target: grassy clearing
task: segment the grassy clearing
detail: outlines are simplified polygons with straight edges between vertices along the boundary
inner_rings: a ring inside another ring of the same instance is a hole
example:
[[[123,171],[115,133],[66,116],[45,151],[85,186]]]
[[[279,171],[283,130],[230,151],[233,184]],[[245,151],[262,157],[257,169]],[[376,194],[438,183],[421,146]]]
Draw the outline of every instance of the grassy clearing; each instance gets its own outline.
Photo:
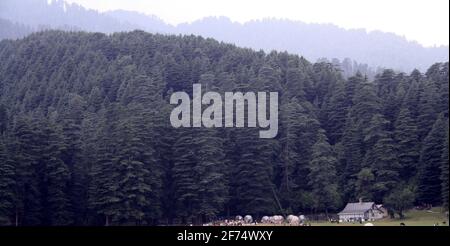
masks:
[[[413,209],[406,212],[404,219],[394,218],[396,219],[386,218],[378,221],[370,222],[376,226],[400,226],[400,223],[403,223],[407,226],[434,226],[436,223],[440,226],[448,226],[449,222],[447,217],[440,207],[436,207],[429,210],[419,210]],[[340,224],[324,221],[322,222],[311,222],[311,226],[364,226],[364,223],[340,223]],[[259,224],[259,226],[273,226],[275,225],[269,224]],[[280,226],[285,226],[283,225],[277,225]]]
[[[448,226],[449,222],[445,214],[440,207],[436,207],[430,210],[417,210],[413,209],[406,212],[404,219],[395,218],[395,219],[386,218],[378,221],[370,222],[376,226],[399,226],[401,222],[408,226],[432,226],[437,223],[441,226]],[[326,222],[312,222],[311,224],[314,226],[362,226],[365,224],[353,223],[342,223],[338,224]]]

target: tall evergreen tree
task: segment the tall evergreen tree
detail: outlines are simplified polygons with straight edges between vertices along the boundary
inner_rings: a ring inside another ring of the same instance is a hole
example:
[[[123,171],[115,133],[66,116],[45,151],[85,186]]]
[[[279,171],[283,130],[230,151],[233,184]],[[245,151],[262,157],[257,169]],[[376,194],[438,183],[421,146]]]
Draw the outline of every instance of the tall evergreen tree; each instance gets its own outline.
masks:
[[[60,116],[62,121],[64,144],[61,157],[63,162],[66,164],[69,169],[70,178],[68,192],[70,200],[71,210],[75,224],[80,225],[84,223],[87,204],[87,168],[83,166],[83,161],[81,155],[81,125],[83,118],[83,114],[85,106],[85,102],[83,98],[76,94],[70,94],[63,100],[67,100],[67,110]]]
[[[281,112],[281,128],[285,130],[281,134],[280,140],[282,151],[282,159],[278,168],[277,169],[280,182],[279,186],[280,200],[287,209],[291,210],[295,199],[294,192],[297,188],[294,176],[297,165],[302,162],[299,148],[298,150],[301,131],[301,123],[298,119],[302,117],[302,108],[297,99],[294,97],[287,103],[282,105]]]
[[[46,139],[46,146],[42,157],[45,164],[46,197],[46,207],[43,209],[47,210],[49,225],[71,225],[73,222],[73,217],[70,210],[70,201],[67,192],[70,174],[67,165],[61,160],[62,142],[62,137],[54,130],[55,126],[51,124],[44,128],[44,132]]]
[[[339,206],[340,197],[338,193],[338,189],[335,169],[337,164],[337,160],[334,156],[332,149],[327,140],[325,135],[322,131],[318,140],[314,145],[312,149],[313,153],[309,167],[310,171],[308,175],[308,182],[311,187],[313,196],[315,201],[315,208],[319,210],[324,211],[328,214],[328,209],[335,209]]]
[[[16,185],[15,176],[15,169],[13,163],[10,158],[4,141],[3,136],[0,136],[0,202],[0,225],[11,225],[15,223],[14,219],[15,213],[16,196],[15,189]]]
[[[363,137],[362,130],[358,128],[354,119],[349,116],[346,121],[346,129],[343,136],[342,141],[343,148],[342,149],[342,155],[343,169],[342,174],[340,178],[340,184],[343,188],[344,192],[344,197],[349,200],[352,199],[357,199],[356,194],[356,182],[358,179],[358,174],[363,167],[362,162],[364,154],[363,153]]]
[[[185,220],[191,220],[195,219],[193,216],[198,208],[198,198],[196,192],[198,189],[198,183],[196,182],[197,176],[195,172],[196,163],[193,149],[191,149],[193,141],[193,133],[183,129],[178,129],[179,136],[173,147],[173,161],[172,176],[174,184],[174,198],[175,196],[174,206],[177,212],[177,216],[182,218]]]
[[[364,166],[371,169],[374,173],[375,179],[373,187],[373,193],[375,201],[381,202],[386,194],[398,184],[399,180],[399,163],[397,157],[397,151],[395,147],[395,143],[392,137],[392,133],[388,129],[389,123],[380,113],[373,116],[372,120],[369,124],[369,126],[365,131],[364,144],[368,149],[364,158]]]
[[[0,104],[0,135],[3,135],[6,131],[8,123],[8,115],[6,107],[2,104]]]
[[[41,197],[39,186],[39,176],[37,175],[41,170],[38,160],[39,156],[42,152],[37,144],[37,130],[32,126],[31,119],[27,117],[23,117],[18,119],[15,125],[12,146],[13,146],[12,159],[14,163],[16,184],[16,203],[14,204],[16,225],[39,225],[42,221],[42,208]]]
[[[435,84],[429,81],[423,81],[419,86],[419,91],[420,99],[418,107],[419,112],[418,113],[418,118],[417,123],[418,121],[419,140],[423,141],[432,128],[433,124],[437,118],[437,100],[438,96],[437,91]]]
[[[422,203],[436,205],[442,203],[441,188],[442,183],[441,178],[441,174],[442,156],[444,152],[445,145],[444,143],[446,136],[445,136],[448,123],[446,119],[441,115],[432,126],[432,129],[424,140],[421,152],[420,162],[421,164],[418,175],[419,178],[418,183],[418,195],[417,200]]]
[[[381,103],[382,112],[385,117],[391,122],[393,122],[395,118],[397,111],[399,107],[398,103],[396,100],[396,93],[397,87],[400,81],[396,76],[394,71],[390,69],[385,69],[381,74],[377,76],[375,83],[377,86],[377,93]]]
[[[375,176],[371,168],[362,168],[356,176],[355,187],[354,191],[357,196],[357,197],[352,198],[354,199],[359,198],[357,199],[362,199],[373,200],[374,198],[373,192],[373,188],[375,181]]]
[[[253,214],[260,217],[264,214],[270,214],[281,209],[277,206],[275,188],[272,183],[273,173],[271,154],[274,149],[270,149],[271,140],[267,139],[258,139],[258,132],[250,128],[242,128],[238,133],[236,137],[237,147],[238,162],[233,169],[232,174],[234,178],[232,181],[237,197],[235,197],[236,211],[240,211],[240,213]]]
[[[201,221],[210,221],[216,218],[224,208],[224,204],[228,201],[228,182],[225,177],[226,172],[224,160],[225,157],[223,151],[223,139],[218,134],[216,129],[196,129],[193,145],[197,147],[195,151],[196,163],[195,171],[197,176],[197,181],[198,189],[197,193],[199,197],[199,211],[195,213],[201,218]]]
[[[444,208],[448,211],[449,209],[449,128],[447,124],[446,133],[446,137],[443,151],[441,167],[441,176],[442,186],[441,184],[442,192],[442,199]],[[447,122],[448,124],[448,120],[447,118]]]
[[[140,133],[144,132],[128,120],[122,120],[118,126],[118,132],[116,140],[117,148],[114,159],[118,174],[117,179],[118,190],[117,190],[119,200],[117,204],[116,216],[117,222],[123,224],[134,223],[137,225],[141,224],[145,218],[145,213],[146,209],[149,205],[149,195],[152,189],[146,179],[151,171],[148,169],[153,161],[152,156],[153,152],[152,149],[145,146],[145,141]]]
[[[331,95],[328,101],[326,101],[323,107],[323,119],[321,119],[328,136],[332,145],[340,141],[344,133],[345,129],[346,118],[351,105],[347,97],[345,90],[345,83],[340,81],[339,81],[332,90]]]
[[[119,199],[118,186],[118,174],[115,156],[114,157],[116,147],[113,140],[117,133],[116,132],[118,117],[117,108],[113,106],[104,113],[104,124],[99,134],[98,145],[95,157],[90,168],[89,173],[90,181],[88,191],[88,205],[91,213],[95,215],[94,223],[107,226],[116,221],[116,210],[118,206]],[[95,218],[99,215],[99,219]]]
[[[411,179],[417,172],[418,162],[420,155],[420,148],[416,123],[413,119],[411,114],[406,104],[403,104],[395,124],[395,128],[394,137],[396,141],[396,147],[398,152],[398,156],[400,167],[400,176],[403,180],[407,181]]]

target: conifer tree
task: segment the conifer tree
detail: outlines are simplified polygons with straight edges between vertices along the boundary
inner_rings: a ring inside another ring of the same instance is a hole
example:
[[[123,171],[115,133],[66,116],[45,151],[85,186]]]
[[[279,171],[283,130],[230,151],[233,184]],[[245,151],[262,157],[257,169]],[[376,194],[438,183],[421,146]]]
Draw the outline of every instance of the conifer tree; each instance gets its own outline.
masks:
[[[298,150],[301,131],[301,123],[298,119],[302,117],[302,107],[299,103],[298,99],[294,97],[287,103],[282,105],[281,114],[281,124],[283,131],[280,135],[281,153],[282,159],[278,168],[277,166],[280,183],[279,185],[280,199],[286,208],[292,210],[295,198],[294,191],[298,188],[295,182],[295,171],[299,163],[301,163],[301,159],[300,150]]]
[[[16,196],[15,189],[16,185],[15,176],[15,169],[13,163],[8,154],[7,148],[4,142],[3,136],[0,136],[0,202],[0,225],[11,225],[15,223],[14,219],[15,213]]]
[[[198,189],[197,177],[195,170],[196,165],[195,154],[192,148],[193,138],[193,133],[188,131],[190,129],[177,129],[179,136],[173,147],[173,161],[172,176],[174,184],[174,198],[175,196],[174,207],[177,212],[177,216],[186,220],[193,220],[195,212],[198,209],[199,199],[196,193]]]
[[[343,167],[344,169],[340,178],[341,182],[345,195],[346,199],[357,199],[355,196],[356,190],[355,192],[356,185],[357,175],[363,167],[362,163],[363,155],[364,155],[363,148],[363,137],[362,130],[358,128],[354,119],[350,117],[347,117],[346,124],[346,129],[343,136],[342,141],[343,148],[342,149],[342,161],[344,162]]]
[[[437,91],[435,84],[429,81],[423,81],[419,86],[419,91],[420,99],[418,107],[418,117],[417,119],[419,138],[422,142],[423,141],[432,128],[433,124],[437,118],[437,100],[438,96]]]
[[[211,128],[211,129],[206,128],[204,129],[196,129],[195,137],[193,143],[196,149],[195,153],[196,165],[195,170],[197,177],[199,204],[199,211],[195,213],[201,218],[201,221],[210,221],[216,218],[224,208],[224,204],[228,201],[228,182],[226,179],[226,168],[224,159],[225,157],[223,152],[224,146],[223,140],[218,134],[216,129]]]
[[[447,136],[446,136],[444,148],[442,157],[441,170],[441,174],[442,186],[441,184],[442,190],[442,199],[444,208],[448,211],[449,207],[449,129],[447,124]],[[448,123],[448,118],[447,121]]]
[[[346,117],[347,117],[350,106],[351,106],[347,97],[345,90],[345,83],[340,81],[336,83],[336,84],[331,93],[330,99],[326,101],[323,107],[323,116],[324,116],[321,120],[328,135],[330,140],[330,144],[334,144],[340,141],[345,130]]]
[[[269,139],[258,139],[258,132],[250,128],[241,128],[237,133],[236,137],[238,161],[234,166],[232,173],[232,181],[233,185],[231,189],[234,189],[236,193],[235,201],[236,205],[236,211],[240,211],[240,213],[252,214],[256,216],[261,216],[264,214],[270,214],[280,210],[276,203],[276,197],[275,188],[272,183],[273,173],[273,169],[271,155],[274,150],[271,146],[273,140]]]
[[[444,152],[445,144],[444,144],[447,125],[448,123],[445,118],[441,115],[432,126],[432,129],[424,140],[421,152],[420,161],[421,165],[419,169],[418,178],[418,195],[417,199],[420,203],[436,205],[442,203],[441,186],[442,188],[441,174],[442,156]]]
[[[104,123],[102,129],[100,129],[95,157],[95,160],[93,161],[89,171],[89,175],[90,181],[88,189],[88,206],[97,224],[107,226],[113,224],[117,219],[117,209],[119,200],[118,169],[117,169],[115,153],[116,146],[113,141],[117,134],[118,111],[115,105],[111,105],[111,107],[105,112],[103,117]]]
[[[3,135],[6,131],[8,123],[8,115],[6,107],[2,104],[0,104],[0,135]]]
[[[396,186],[399,181],[399,163],[397,157],[397,153],[394,140],[391,138],[392,134],[388,129],[389,123],[380,113],[373,116],[368,128],[365,131],[364,144],[368,149],[364,158],[364,167],[369,168],[373,171],[375,179],[373,187],[373,196],[375,200],[381,202],[384,197],[390,190]]]
[[[41,193],[39,187],[39,177],[37,174],[41,172],[41,167],[39,165],[39,154],[42,153],[38,144],[37,138],[38,134],[36,129],[32,126],[31,119],[28,117],[18,118],[14,128],[12,143],[13,147],[12,158],[15,167],[16,191],[15,215],[16,219],[16,224],[21,225],[39,225],[42,221],[42,206],[40,197]]]
[[[69,94],[68,98],[65,98],[67,105],[67,109],[64,113],[60,115],[63,132],[64,145],[61,156],[62,160],[67,166],[69,170],[70,179],[68,187],[68,193],[70,200],[71,208],[75,225],[79,225],[83,224],[85,209],[87,206],[87,168],[83,166],[83,160],[81,156],[81,150],[82,146],[81,141],[81,125],[83,118],[83,114],[85,106],[85,100],[80,96],[76,94]]]
[[[50,225],[71,225],[73,222],[73,217],[70,208],[70,200],[67,193],[70,175],[68,167],[61,159],[61,152],[63,147],[62,138],[55,129],[55,125],[51,124],[44,128],[44,132],[46,140],[46,146],[44,147],[43,158],[43,162],[45,163],[46,199],[46,206],[44,209],[48,210],[47,214],[50,216],[47,219]]]
[[[119,200],[117,206],[117,221],[122,224],[134,223],[139,226],[143,221],[145,217],[145,212],[149,204],[149,195],[151,188],[146,179],[150,173],[148,169],[153,161],[152,156],[153,152],[152,149],[145,146],[145,140],[141,134],[143,132],[138,127],[128,120],[119,121],[117,138],[115,140],[117,144],[117,150],[114,159],[118,174],[117,179],[118,190],[117,190]]]
[[[398,156],[400,167],[400,176],[403,180],[408,181],[417,173],[418,162],[420,155],[420,148],[416,123],[413,119],[408,107],[404,104],[401,109],[395,124],[395,128],[394,137],[396,141],[396,147],[398,152]]]
[[[321,131],[317,141],[312,148],[312,155],[309,167],[310,171],[308,175],[308,180],[315,202],[315,208],[321,211],[325,211],[328,215],[328,210],[338,208],[340,201],[340,197],[338,193],[338,189],[336,175],[336,170],[337,160],[334,155],[333,151],[326,138],[325,133]]]

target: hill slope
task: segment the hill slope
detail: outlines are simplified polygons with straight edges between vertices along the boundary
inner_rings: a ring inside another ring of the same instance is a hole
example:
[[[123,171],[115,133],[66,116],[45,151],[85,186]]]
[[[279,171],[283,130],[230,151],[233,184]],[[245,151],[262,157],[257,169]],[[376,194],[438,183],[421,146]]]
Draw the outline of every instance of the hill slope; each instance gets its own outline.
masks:
[[[17,215],[20,225],[118,225],[191,222],[198,223],[229,215],[252,214],[257,218],[266,214],[338,211],[348,201],[353,201],[362,196],[377,202],[389,201],[387,206],[395,212],[399,205],[409,207],[414,203],[448,204],[445,188],[448,169],[448,101],[448,63],[436,63],[424,75],[415,70],[411,75],[399,74],[387,69],[372,82],[359,75],[346,79],[328,63],[313,64],[298,56],[275,52],[267,54],[195,36],[176,36],[154,35],[138,31],[108,35],[97,33],[49,31],[34,34],[18,41],[4,40],[0,42],[0,198],[0,223],[14,223]],[[192,94],[192,83],[201,83],[204,89],[222,93],[233,91],[270,91],[279,93],[279,131],[275,139],[259,139],[258,128],[174,128],[168,123],[172,106],[168,103],[172,92],[183,91]]]

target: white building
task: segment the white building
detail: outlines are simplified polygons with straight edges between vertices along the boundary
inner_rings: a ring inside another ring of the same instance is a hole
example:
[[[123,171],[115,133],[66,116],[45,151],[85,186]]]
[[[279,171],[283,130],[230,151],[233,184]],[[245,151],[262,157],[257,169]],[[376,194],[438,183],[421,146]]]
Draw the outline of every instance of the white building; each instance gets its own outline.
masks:
[[[364,221],[371,221],[375,220],[380,219],[386,216],[386,212],[382,205],[377,205],[373,202],[363,202],[361,201],[357,203],[348,203],[344,209],[338,215],[340,220],[346,222],[363,220]]]

